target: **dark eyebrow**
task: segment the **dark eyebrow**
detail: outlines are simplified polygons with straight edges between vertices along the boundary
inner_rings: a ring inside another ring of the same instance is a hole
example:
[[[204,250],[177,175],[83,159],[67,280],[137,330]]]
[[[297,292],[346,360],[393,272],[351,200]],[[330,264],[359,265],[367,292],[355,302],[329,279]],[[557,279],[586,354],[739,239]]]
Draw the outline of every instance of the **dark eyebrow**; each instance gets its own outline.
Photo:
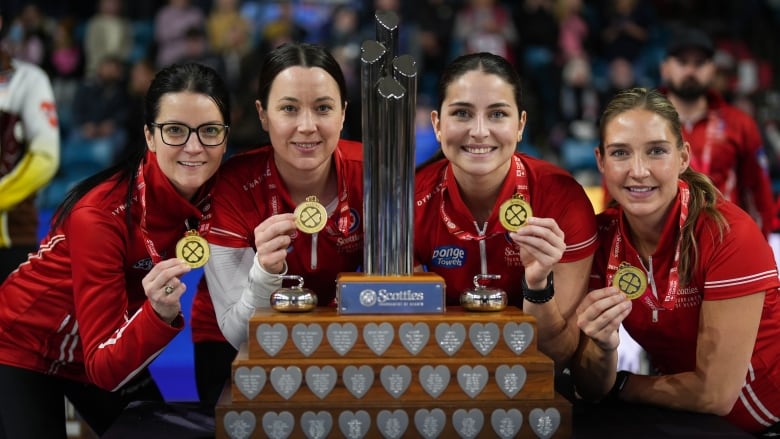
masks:
[[[297,103],[301,101],[297,98],[289,96],[284,96],[279,99],[279,102],[286,102],[284,101],[291,102]],[[329,96],[323,96],[315,99],[315,102],[336,102],[336,99],[333,98]]]
[[[472,103],[466,102],[462,102],[458,101],[449,104],[448,106],[453,107],[464,107],[473,108],[475,107]],[[488,105],[488,109],[501,108],[507,108],[512,106],[509,103],[499,102]]]

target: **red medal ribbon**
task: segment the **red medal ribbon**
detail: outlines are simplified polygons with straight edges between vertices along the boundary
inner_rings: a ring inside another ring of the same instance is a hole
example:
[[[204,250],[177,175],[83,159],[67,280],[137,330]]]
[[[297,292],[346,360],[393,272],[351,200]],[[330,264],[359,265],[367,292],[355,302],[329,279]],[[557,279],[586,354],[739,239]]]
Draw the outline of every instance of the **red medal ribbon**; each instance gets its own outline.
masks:
[[[279,189],[285,185],[280,178],[274,161],[272,159],[267,162],[266,170],[264,174],[268,191],[271,195],[271,205],[272,215],[276,215],[282,212],[281,204],[282,202]],[[339,179],[341,186],[339,193],[338,200],[336,227],[341,234],[345,236],[349,234],[350,217],[348,199],[348,188],[346,179]],[[332,160],[336,162],[338,176],[338,161],[336,155],[339,153],[337,148],[333,153]],[[293,206],[292,200],[287,197],[286,202],[289,206]]]
[[[441,197],[440,212],[440,216],[450,232],[461,240],[482,240],[498,234],[506,232],[502,227],[490,234],[477,234],[465,231],[453,221],[447,211],[446,203],[448,184],[449,179],[448,174],[452,165],[448,164],[444,171],[441,182],[439,184],[439,189],[442,193]],[[528,177],[524,166],[518,155],[512,155],[515,172],[515,193],[521,196],[523,200],[530,204],[530,197],[528,183]],[[491,212],[491,219],[495,214],[495,212]]]
[[[679,232],[676,246],[673,264],[669,272],[667,293],[663,300],[663,303],[659,303],[658,298],[651,294],[643,294],[640,299],[644,303],[652,309],[657,310],[665,309],[670,310],[674,309],[677,301],[677,292],[679,284],[679,275],[678,271],[681,242],[681,234]],[[626,260],[621,229],[622,228],[618,227],[612,242],[610,255],[607,267],[606,285],[610,286],[621,262]],[[690,192],[687,182],[678,179],[678,192],[680,200],[681,210],[678,225],[681,232],[688,215]],[[650,288],[649,282],[647,287]]]

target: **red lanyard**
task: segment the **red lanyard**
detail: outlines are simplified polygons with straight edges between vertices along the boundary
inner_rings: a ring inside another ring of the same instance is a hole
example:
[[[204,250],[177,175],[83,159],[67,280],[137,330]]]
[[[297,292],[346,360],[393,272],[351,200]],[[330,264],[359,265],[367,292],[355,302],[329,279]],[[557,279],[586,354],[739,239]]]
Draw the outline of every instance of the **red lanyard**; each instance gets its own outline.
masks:
[[[146,188],[145,178],[143,172],[143,160],[139,167],[137,177],[137,189],[139,193],[139,200],[141,208],[140,230],[146,247],[151,257],[154,264],[158,263],[162,260],[162,256],[158,252],[154,243],[149,236],[147,225],[147,217]],[[201,221],[198,227],[202,235],[208,227],[207,221]],[[186,228],[190,227],[190,220],[186,218],[185,223]],[[207,211],[210,207],[207,203],[205,208]],[[208,196],[205,197],[200,204],[206,200]]]
[[[673,265],[669,272],[667,293],[663,300],[662,304],[658,304],[658,299],[652,294],[644,294],[640,299],[652,309],[655,310],[663,309],[670,310],[674,309],[677,301],[677,294],[679,279],[678,267],[679,263],[681,240],[682,235],[680,231],[677,239]],[[621,262],[625,261],[625,251],[621,229],[622,228],[618,227],[612,242],[610,255],[607,268],[606,285],[611,285],[614,276]],[[682,180],[678,180],[678,187],[681,209],[678,226],[681,231],[684,224],[687,218],[688,213],[690,194],[688,184]]]
[[[452,165],[448,164],[445,169],[439,187],[441,191],[440,215],[450,233],[462,240],[482,240],[494,235],[482,234],[477,234],[465,231],[453,221],[447,212],[446,201],[446,193],[448,185],[448,173]],[[522,162],[517,155],[513,155],[513,159],[515,172],[515,193],[521,196],[526,202],[530,204],[530,197],[528,183],[528,175]],[[502,228],[500,233],[506,232]]]
[[[267,161],[266,170],[264,174],[268,193],[271,194],[271,205],[272,215],[276,215],[282,212],[280,192],[283,185],[272,159]],[[349,193],[346,178],[337,178],[341,185],[339,193],[337,229],[342,234],[346,236],[349,232],[350,220],[348,197]],[[338,173],[337,149],[332,155],[332,159],[336,164]],[[329,200],[319,200],[320,203],[329,203]],[[325,226],[333,231],[331,225]],[[292,205],[292,200],[289,200],[289,204]]]

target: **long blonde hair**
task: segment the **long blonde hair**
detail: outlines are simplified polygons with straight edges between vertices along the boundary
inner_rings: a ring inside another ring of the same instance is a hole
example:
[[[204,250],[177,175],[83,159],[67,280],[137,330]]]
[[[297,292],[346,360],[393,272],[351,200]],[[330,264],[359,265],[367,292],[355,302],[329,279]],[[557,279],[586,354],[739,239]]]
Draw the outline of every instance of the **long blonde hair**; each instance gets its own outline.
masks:
[[[719,191],[707,176],[688,167],[679,177],[688,184],[690,191],[689,214],[681,230],[680,259],[678,269],[680,285],[687,285],[691,280],[693,268],[697,266],[699,254],[697,241],[694,228],[700,215],[703,211],[716,222],[721,239],[728,228],[728,224],[720,211],[716,208],[716,204],[721,195]],[[634,109],[643,109],[654,113],[666,120],[675,140],[678,150],[682,150],[684,145],[679,117],[675,108],[665,96],[656,90],[649,90],[645,88],[630,88],[617,93],[609,103],[601,116],[600,123],[600,142],[598,147],[602,158],[605,154],[604,148],[605,126],[613,119],[624,112]]]

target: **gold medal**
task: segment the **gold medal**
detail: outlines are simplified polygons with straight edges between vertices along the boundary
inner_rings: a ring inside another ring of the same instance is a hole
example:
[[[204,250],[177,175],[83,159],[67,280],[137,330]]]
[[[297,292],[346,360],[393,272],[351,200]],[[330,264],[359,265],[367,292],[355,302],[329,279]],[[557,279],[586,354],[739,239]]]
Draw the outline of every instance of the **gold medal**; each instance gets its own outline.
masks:
[[[647,280],[643,271],[625,262],[622,262],[613,278],[613,286],[617,288],[626,295],[629,299],[633,300],[643,295],[647,287]]]
[[[294,212],[295,218],[295,223],[298,229],[305,233],[312,234],[319,232],[325,227],[327,220],[327,212],[324,206],[319,203],[316,196],[306,197],[306,201],[298,205]]]
[[[516,194],[500,205],[499,212],[499,220],[506,230],[513,232],[518,230],[522,227],[527,224],[528,219],[532,216],[532,210],[530,204],[525,201],[520,195]]]
[[[196,230],[190,230],[186,232],[184,237],[179,240],[176,246],[176,257],[182,260],[193,268],[199,268],[206,264],[209,258],[210,254],[209,246],[207,240],[200,236]]]

